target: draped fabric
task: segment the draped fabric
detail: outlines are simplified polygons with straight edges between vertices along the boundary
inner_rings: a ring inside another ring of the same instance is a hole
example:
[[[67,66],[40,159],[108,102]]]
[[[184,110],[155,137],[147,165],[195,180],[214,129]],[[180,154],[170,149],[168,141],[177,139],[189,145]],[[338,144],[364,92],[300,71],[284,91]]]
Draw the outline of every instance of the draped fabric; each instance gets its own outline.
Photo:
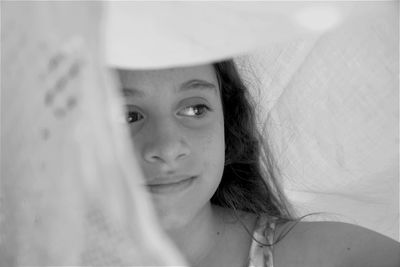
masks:
[[[310,216],[305,220],[336,220],[360,225],[379,232],[399,241],[399,83],[398,8],[388,7],[382,12],[377,12],[368,16],[355,18],[349,23],[313,38],[302,38],[256,51],[250,55],[237,59],[243,76],[256,97],[262,126],[275,149],[275,156],[282,172],[284,187],[299,216],[315,212],[324,212],[318,216]]]

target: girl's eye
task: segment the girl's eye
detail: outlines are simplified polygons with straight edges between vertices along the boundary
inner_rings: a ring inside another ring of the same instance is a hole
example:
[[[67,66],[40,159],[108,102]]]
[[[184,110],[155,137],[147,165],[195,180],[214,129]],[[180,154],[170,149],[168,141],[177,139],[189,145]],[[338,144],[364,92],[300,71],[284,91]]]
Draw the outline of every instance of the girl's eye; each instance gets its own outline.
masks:
[[[190,117],[201,117],[205,115],[210,109],[209,107],[203,104],[199,104],[199,105],[188,106],[179,111],[179,115]]]
[[[129,124],[136,122],[143,119],[144,118],[142,114],[136,111],[129,111],[129,109],[126,113],[126,122]]]

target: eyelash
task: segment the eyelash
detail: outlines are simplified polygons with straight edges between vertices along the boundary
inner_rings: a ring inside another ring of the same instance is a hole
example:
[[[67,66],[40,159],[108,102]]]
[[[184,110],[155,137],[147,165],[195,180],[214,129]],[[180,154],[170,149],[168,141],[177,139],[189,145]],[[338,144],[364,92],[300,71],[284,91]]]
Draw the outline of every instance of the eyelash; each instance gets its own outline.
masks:
[[[212,111],[211,108],[204,104],[196,104],[198,105],[193,105],[187,106],[180,110],[177,114],[181,113],[183,111],[190,109],[194,110],[195,108],[198,112],[198,110],[202,110],[201,114],[197,115],[183,115],[181,116],[188,117],[192,117],[197,119],[200,118],[204,117],[209,111]],[[129,111],[129,107],[128,106],[128,110],[126,113],[126,122],[129,124],[131,124],[139,121],[143,119],[144,117],[140,112],[136,111]],[[196,113],[196,111],[193,111],[193,113]],[[134,116],[137,118],[132,118]]]
[[[198,110],[200,109],[204,111],[202,113],[198,115],[184,115],[182,116],[190,117],[201,118],[205,116],[207,112],[211,111],[211,110],[207,105],[203,104],[196,104],[198,105],[194,105],[188,106],[182,109],[183,110],[191,109],[196,110],[194,109]],[[195,114],[195,111],[194,112]]]

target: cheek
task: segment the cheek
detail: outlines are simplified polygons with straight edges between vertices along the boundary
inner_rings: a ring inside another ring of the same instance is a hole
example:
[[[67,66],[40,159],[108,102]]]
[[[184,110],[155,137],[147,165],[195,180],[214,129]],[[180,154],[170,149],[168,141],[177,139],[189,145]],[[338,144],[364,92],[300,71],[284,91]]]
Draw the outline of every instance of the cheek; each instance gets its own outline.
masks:
[[[134,153],[138,160],[139,159],[141,158],[141,152],[140,154],[141,149],[141,145],[140,138],[134,138],[134,137],[131,133],[131,138],[132,142],[131,143],[133,150]]]
[[[203,159],[204,168],[217,174],[221,174],[222,177],[222,172],[224,167],[225,155],[225,148],[224,131],[223,124],[219,124],[200,138],[197,138],[196,142],[198,143],[199,150]]]
[[[131,143],[133,150],[133,152],[139,165],[145,176],[147,175],[143,157],[143,150],[144,144],[143,137],[139,136],[141,135],[137,135],[135,136],[131,135],[131,137],[132,143]]]

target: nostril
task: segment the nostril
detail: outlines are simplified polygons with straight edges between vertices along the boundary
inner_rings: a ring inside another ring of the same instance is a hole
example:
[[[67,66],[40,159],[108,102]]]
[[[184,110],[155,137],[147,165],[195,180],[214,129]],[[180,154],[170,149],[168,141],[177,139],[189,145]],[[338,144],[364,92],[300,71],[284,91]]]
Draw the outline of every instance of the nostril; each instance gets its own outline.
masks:
[[[144,157],[146,161],[151,162],[163,162],[163,161],[162,157],[152,154],[154,155],[145,155],[145,157]]]
[[[146,161],[150,163],[163,163],[175,165],[176,163],[184,158],[190,154],[190,149],[187,143],[176,135],[177,134],[172,135],[172,134],[168,135],[164,134],[161,138],[155,138],[144,146],[143,156]]]
[[[188,154],[189,153],[182,153],[178,155],[177,158],[177,159],[181,159],[185,158]]]
[[[164,162],[163,158],[159,156],[152,156],[152,161],[157,161]]]
[[[178,161],[180,161],[187,157],[190,154],[188,149],[180,149],[180,151],[178,150],[157,150],[159,151],[153,150],[155,151],[145,153],[144,158],[147,161],[151,163],[165,163],[169,165],[174,164]]]

